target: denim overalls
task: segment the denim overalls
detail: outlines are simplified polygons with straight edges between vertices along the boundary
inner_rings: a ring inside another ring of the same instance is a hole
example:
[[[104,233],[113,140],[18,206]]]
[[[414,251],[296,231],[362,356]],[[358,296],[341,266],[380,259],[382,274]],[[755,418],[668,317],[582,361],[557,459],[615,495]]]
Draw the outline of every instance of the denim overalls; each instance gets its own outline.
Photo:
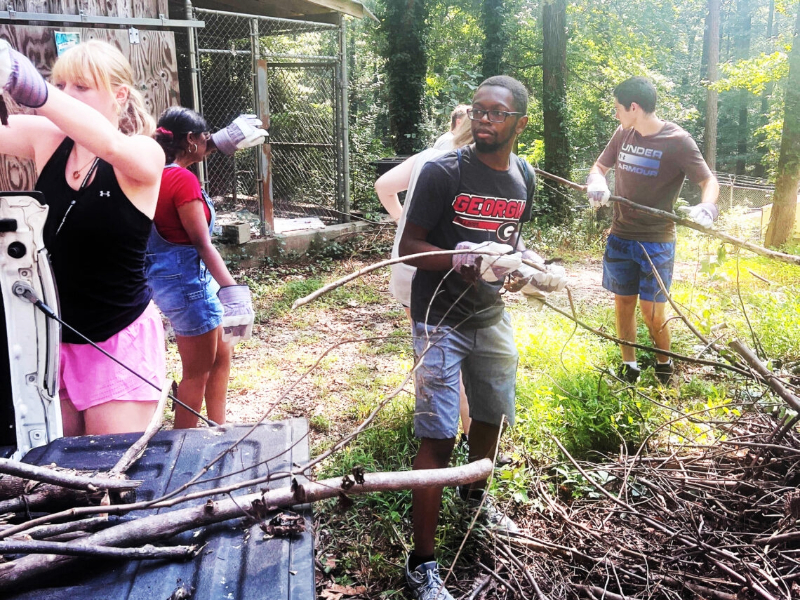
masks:
[[[200,258],[199,253],[193,245],[176,244],[163,239],[154,224],[148,241],[145,265],[148,281],[153,289],[155,302],[159,308],[169,319],[176,334],[187,337],[201,335],[217,328],[222,322],[222,307],[216,295],[219,287]],[[203,189],[202,196],[210,211],[209,234],[213,231],[215,219],[215,210],[209,197]],[[165,169],[180,167],[173,163],[166,166]]]

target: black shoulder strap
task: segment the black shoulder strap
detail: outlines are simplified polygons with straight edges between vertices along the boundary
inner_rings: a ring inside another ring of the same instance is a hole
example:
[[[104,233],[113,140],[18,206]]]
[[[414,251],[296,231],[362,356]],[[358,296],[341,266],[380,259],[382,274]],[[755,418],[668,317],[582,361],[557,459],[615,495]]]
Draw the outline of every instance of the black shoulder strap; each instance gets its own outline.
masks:
[[[518,156],[517,157],[518,164],[522,172],[527,191],[527,201],[532,201],[535,191],[536,184],[535,175],[531,170],[528,161],[522,157]]]

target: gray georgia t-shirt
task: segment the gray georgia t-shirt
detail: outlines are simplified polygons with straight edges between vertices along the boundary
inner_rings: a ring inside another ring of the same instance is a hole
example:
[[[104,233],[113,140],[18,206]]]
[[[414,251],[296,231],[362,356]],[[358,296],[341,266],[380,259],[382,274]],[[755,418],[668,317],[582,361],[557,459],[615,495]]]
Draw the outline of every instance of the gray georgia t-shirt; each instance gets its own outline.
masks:
[[[510,168],[506,171],[494,170],[479,160],[473,146],[463,147],[460,167],[456,150],[426,164],[420,173],[408,212],[407,220],[429,231],[425,241],[445,250],[453,250],[460,241],[509,243],[522,222],[530,220],[531,206],[523,172],[515,155],[510,156]],[[504,305],[499,292],[503,282],[489,283],[480,280],[470,285],[456,272],[417,269],[412,282],[411,313],[414,321],[476,329],[493,325],[501,319]],[[529,178],[533,180],[533,169],[529,169]],[[530,197],[535,186],[531,184]]]

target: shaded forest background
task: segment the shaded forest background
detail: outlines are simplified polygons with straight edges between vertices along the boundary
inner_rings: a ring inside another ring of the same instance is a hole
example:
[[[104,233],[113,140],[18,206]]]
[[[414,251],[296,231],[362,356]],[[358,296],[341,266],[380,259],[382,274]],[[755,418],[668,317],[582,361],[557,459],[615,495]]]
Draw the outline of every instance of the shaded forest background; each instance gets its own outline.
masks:
[[[456,104],[467,102],[482,79],[495,74],[508,74],[522,81],[532,94],[529,108],[530,124],[519,140],[519,153],[545,169],[580,181],[615,129],[612,90],[617,83],[632,75],[645,75],[654,81],[659,92],[658,116],[674,121],[691,133],[702,150],[714,147],[706,137],[706,115],[709,98],[718,97],[715,150],[709,160],[721,172],[776,180],[784,116],[786,83],[797,3],[785,0],[530,0],[368,0],[364,3],[380,18],[380,25],[368,20],[352,23],[349,41],[353,198],[355,207],[368,211],[378,206],[372,187],[375,176],[371,161],[384,156],[412,154],[430,145],[449,126],[449,113]],[[560,198],[544,196],[538,211],[554,222],[569,221],[571,208]],[[718,30],[718,62],[714,60],[709,31]],[[712,18],[718,10],[718,25]]]

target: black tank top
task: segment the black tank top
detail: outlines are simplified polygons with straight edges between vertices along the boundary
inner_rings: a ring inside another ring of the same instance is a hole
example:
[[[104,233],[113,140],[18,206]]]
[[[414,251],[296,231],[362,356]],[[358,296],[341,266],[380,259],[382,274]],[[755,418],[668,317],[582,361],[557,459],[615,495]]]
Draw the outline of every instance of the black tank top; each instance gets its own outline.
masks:
[[[35,188],[42,192],[49,209],[44,231],[44,242],[50,254],[59,294],[62,319],[94,342],[104,341],[128,326],[142,314],[153,296],[145,275],[145,250],[153,222],[134,206],[119,187],[112,165],[100,159],[93,181],[77,192],[68,186],[65,175],[66,164],[74,144],[70,138],[65,138],[43,169]],[[68,329],[62,327],[62,342],[86,343]],[[66,214],[74,199],[75,203]]]

